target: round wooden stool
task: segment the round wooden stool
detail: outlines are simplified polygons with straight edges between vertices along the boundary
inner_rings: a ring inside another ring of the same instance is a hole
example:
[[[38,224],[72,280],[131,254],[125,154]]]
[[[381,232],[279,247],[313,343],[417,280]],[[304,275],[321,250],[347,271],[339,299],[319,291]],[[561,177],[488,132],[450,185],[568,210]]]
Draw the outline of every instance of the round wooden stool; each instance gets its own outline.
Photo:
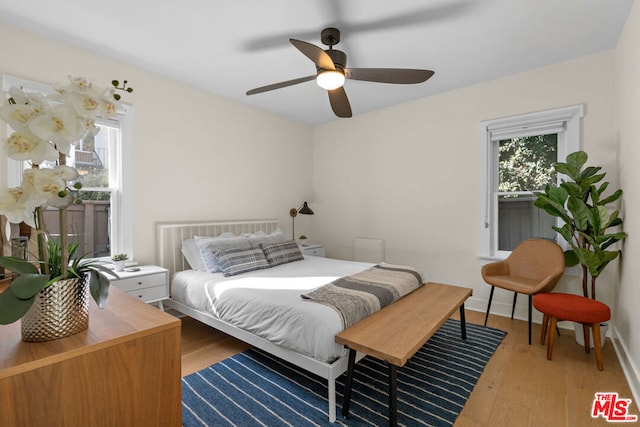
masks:
[[[600,323],[610,320],[610,308],[604,303],[577,295],[560,293],[542,293],[534,296],[533,304],[536,309],[543,313],[543,319],[541,337],[541,344],[545,343],[545,336],[548,332],[547,359],[551,360],[552,356],[557,320],[563,320],[583,323],[585,349],[586,354],[590,352],[590,344],[588,328],[592,329],[593,342],[598,370],[603,370],[600,329]]]

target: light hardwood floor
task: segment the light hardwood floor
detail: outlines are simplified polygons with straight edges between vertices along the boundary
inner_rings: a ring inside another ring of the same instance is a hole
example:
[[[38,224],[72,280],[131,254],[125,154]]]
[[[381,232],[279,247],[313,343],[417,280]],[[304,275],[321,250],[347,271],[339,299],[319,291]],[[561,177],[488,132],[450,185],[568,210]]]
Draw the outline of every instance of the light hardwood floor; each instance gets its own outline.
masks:
[[[621,398],[633,399],[611,343],[608,339],[603,350],[604,371],[597,370],[593,351],[588,354],[575,341],[573,332],[561,328],[561,336],[556,337],[552,361],[546,360],[546,346],[539,344],[540,325],[533,325],[532,346],[527,345],[527,322],[491,315],[487,325],[506,331],[507,335],[490,361],[456,422],[455,427],[478,426],[503,427],[521,426],[562,427],[610,425],[603,418],[593,419],[590,415],[595,392],[618,392]],[[245,344],[186,316],[182,324],[182,375],[187,375],[233,355],[249,347]],[[485,314],[466,310],[467,322],[483,324]],[[630,414],[640,414],[635,400],[630,409]]]

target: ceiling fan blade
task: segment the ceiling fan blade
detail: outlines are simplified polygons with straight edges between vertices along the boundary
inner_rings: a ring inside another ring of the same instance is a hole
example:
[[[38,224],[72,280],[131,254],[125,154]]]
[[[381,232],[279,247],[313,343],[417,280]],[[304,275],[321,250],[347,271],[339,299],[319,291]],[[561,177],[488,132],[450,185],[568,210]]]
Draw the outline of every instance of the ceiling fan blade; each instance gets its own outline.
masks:
[[[343,2],[339,0],[323,1],[322,20],[331,26],[340,28],[344,36],[359,33],[378,32],[398,28],[405,28],[411,26],[424,25],[462,16],[470,12],[481,3],[476,0],[458,0],[445,2],[441,5],[414,9],[409,11],[366,22],[356,23],[345,22],[344,16],[347,15],[343,9]],[[244,50],[255,51],[279,48],[285,45],[288,38],[294,35],[301,39],[312,39],[317,37],[317,31],[292,31],[263,36],[246,41],[243,45]]]
[[[407,28],[411,26],[423,26],[444,21],[468,14],[475,8],[479,6],[477,1],[473,0],[455,0],[432,6],[422,7],[390,16],[386,16],[380,19],[365,22],[343,25],[344,30],[344,34],[364,33],[373,31],[378,32],[390,29],[401,28]]]
[[[330,103],[333,111],[338,117],[347,118],[352,117],[352,112],[348,98],[343,86],[338,88],[333,90],[327,90],[328,94]]]
[[[346,78],[355,80],[359,80],[382,83],[405,84],[410,84],[421,83],[433,76],[434,72],[430,70],[412,69],[377,68],[350,68],[345,70]]]
[[[318,68],[330,70],[335,70],[335,66],[333,61],[329,55],[325,51],[318,47],[310,43],[305,42],[300,40],[293,39],[289,39],[291,44],[295,47],[301,52],[315,63]]]
[[[281,82],[260,87],[247,91],[245,95],[252,95],[269,91],[290,86],[309,81],[316,79],[316,75],[310,75],[312,76],[307,76],[299,78]]]

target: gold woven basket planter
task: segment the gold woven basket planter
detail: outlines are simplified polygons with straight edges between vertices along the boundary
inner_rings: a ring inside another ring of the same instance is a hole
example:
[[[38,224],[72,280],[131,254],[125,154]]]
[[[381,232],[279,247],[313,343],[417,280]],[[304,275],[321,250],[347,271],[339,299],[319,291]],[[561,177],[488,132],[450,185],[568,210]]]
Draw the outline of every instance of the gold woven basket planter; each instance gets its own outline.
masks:
[[[71,279],[61,280],[49,286],[38,293],[32,307],[21,320],[22,340],[30,342],[47,341],[58,339],[73,335],[88,328],[89,312],[88,275],[80,279]]]

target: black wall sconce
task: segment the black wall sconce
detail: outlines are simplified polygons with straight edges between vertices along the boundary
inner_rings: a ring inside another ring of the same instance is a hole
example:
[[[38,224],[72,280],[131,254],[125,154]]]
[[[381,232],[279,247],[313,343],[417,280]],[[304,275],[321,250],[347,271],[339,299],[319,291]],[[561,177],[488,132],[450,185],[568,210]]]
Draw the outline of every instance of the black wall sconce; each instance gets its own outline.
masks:
[[[294,241],[295,239],[295,218],[298,214],[313,215],[314,213],[308,205],[306,201],[297,209],[294,208],[290,209],[290,215],[292,219],[292,237]]]

